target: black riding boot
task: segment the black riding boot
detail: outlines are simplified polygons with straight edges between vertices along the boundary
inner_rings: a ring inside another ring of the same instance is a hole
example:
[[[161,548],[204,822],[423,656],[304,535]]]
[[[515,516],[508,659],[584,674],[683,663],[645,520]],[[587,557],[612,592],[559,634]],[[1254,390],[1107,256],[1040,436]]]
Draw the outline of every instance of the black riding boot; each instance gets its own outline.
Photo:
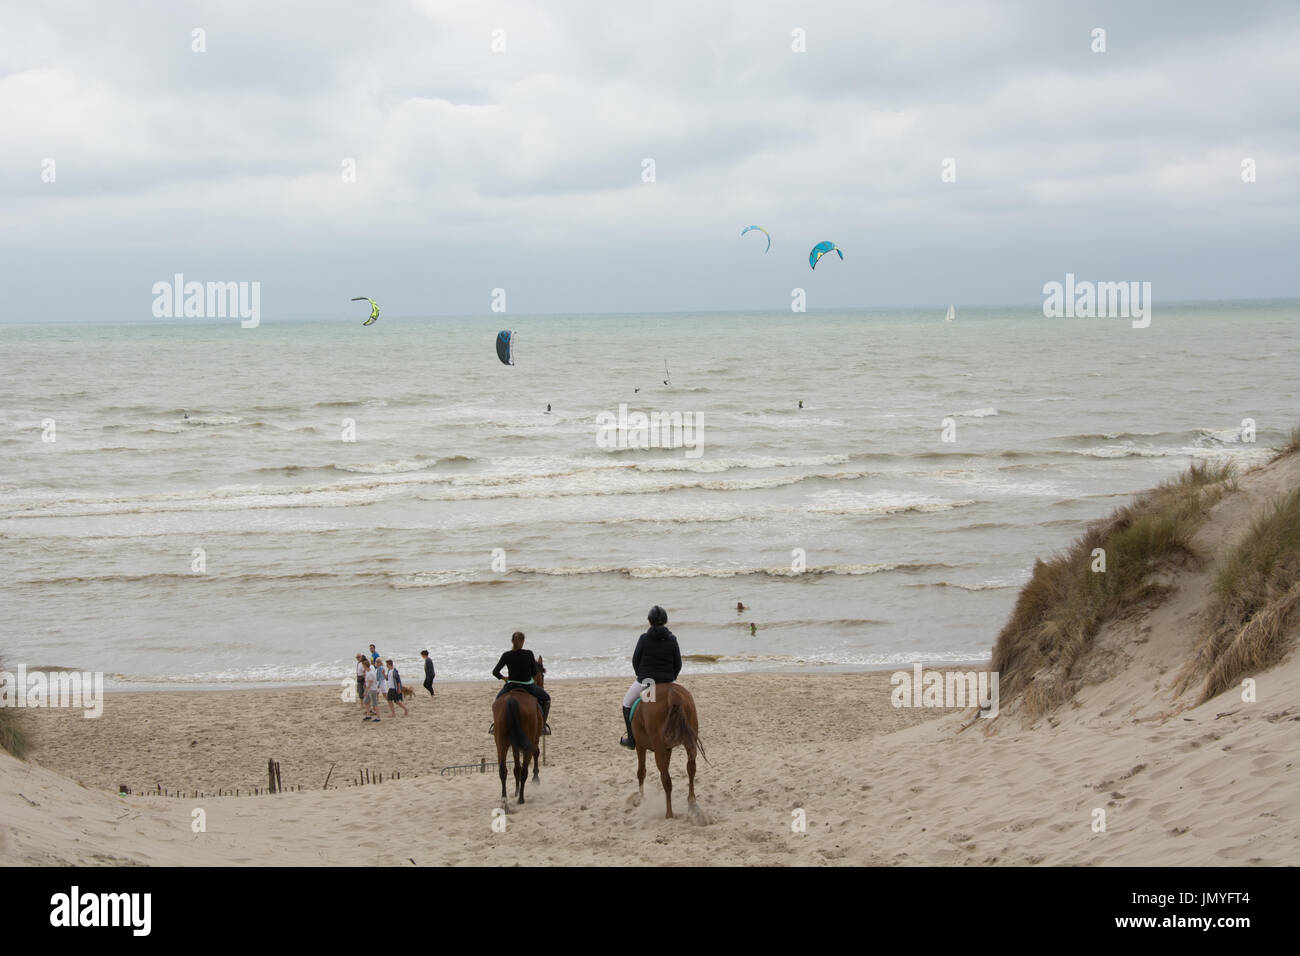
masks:
[[[620,745],[631,749],[635,749],[635,743],[632,730],[630,724],[631,708],[622,707],[627,733],[625,737],[621,738]]]
[[[549,700],[542,704],[542,711],[544,728],[542,733],[545,735],[551,735],[551,730],[549,727],[548,720],[549,710],[552,702]]]

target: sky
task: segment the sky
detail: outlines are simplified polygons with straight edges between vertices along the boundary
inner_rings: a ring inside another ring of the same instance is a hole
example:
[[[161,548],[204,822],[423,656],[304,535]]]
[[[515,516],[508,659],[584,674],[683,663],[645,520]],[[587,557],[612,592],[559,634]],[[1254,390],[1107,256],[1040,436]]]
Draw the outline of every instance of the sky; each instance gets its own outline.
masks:
[[[1154,301],[1300,296],[1300,5],[1293,2],[838,2],[573,2],[144,0],[132,3],[0,1],[0,321],[148,321],[155,283],[182,272],[187,281],[259,281],[263,319],[349,316],[357,294],[377,298],[388,316],[487,315],[498,287],[512,313],[580,313],[791,308],[792,289],[804,288],[808,309],[1042,302],[1044,282],[1078,279],[1151,282]],[[811,246],[831,239],[845,252],[808,269]],[[759,234],[739,235],[751,223],[769,230],[773,248]],[[1243,182],[1243,161],[1253,160],[1254,182]]]

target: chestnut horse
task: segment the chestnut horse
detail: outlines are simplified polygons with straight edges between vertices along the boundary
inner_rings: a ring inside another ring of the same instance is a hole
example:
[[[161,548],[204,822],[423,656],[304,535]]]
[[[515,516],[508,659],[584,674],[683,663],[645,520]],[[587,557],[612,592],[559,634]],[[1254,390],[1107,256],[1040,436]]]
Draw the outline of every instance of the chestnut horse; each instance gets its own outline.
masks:
[[[530,758],[533,766],[533,781],[539,782],[538,762],[539,744],[543,728],[541,703],[525,690],[515,687],[496,699],[493,704],[494,736],[497,752],[503,802],[507,799],[505,755],[508,743],[512,750],[515,782],[515,794],[520,804],[525,803],[524,793]],[[543,687],[545,670],[542,659],[539,655],[534,682],[537,687]],[[522,768],[520,758],[521,751],[523,755]]]
[[[643,797],[647,749],[653,749],[666,799],[666,818],[673,818],[671,799],[672,785],[669,770],[672,748],[684,745],[687,754],[688,792],[688,810],[693,815],[698,813],[694,788],[697,749],[704,756],[704,747],[699,737],[697,710],[692,696],[686,688],[677,683],[655,684],[637,706],[632,718],[632,727],[638,760],[638,804]]]

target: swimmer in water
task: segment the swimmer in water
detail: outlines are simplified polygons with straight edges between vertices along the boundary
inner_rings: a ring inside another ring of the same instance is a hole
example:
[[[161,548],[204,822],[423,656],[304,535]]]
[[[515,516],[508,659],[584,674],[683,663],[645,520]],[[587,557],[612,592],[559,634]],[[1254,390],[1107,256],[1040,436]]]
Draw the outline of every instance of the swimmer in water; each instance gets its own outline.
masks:
[[[738,613],[742,612],[746,609],[742,602],[738,602],[736,608]]]
[[[803,403],[801,399],[798,404],[798,406],[801,410],[803,407]]]
[[[551,406],[548,402],[546,410],[546,414],[551,412]]]

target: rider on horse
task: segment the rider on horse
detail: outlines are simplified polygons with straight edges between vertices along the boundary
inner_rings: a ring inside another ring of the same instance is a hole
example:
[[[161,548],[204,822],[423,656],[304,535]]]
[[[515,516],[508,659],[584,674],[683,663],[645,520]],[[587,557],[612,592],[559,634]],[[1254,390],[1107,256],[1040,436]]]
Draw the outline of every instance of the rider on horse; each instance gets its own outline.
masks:
[[[628,734],[620,740],[620,745],[632,749],[636,747],[631,726],[631,712],[637,700],[652,680],[655,684],[675,682],[682,668],[682,661],[677,638],[667,627],[667,615],[663,608],[657,605],[648,612],[649,630],[640,636],[632,658],[636,678],[623,699],[623,713]]]
[[[512,650],[503,653],[492,673],[493,676],[506,682],[499,694],[498,699],[512,689],[522,689],[533,695],[541,704],[544,728],[543,733],[548,735],[552,732],[546,724],[552,698],[546,691],[534,684],[534,678],[538,671],[537,662],[532,652],[523,648],[525,634],[517,631],[511,637]],[[500,674],[503,668],[507,670],[508,678]]]

